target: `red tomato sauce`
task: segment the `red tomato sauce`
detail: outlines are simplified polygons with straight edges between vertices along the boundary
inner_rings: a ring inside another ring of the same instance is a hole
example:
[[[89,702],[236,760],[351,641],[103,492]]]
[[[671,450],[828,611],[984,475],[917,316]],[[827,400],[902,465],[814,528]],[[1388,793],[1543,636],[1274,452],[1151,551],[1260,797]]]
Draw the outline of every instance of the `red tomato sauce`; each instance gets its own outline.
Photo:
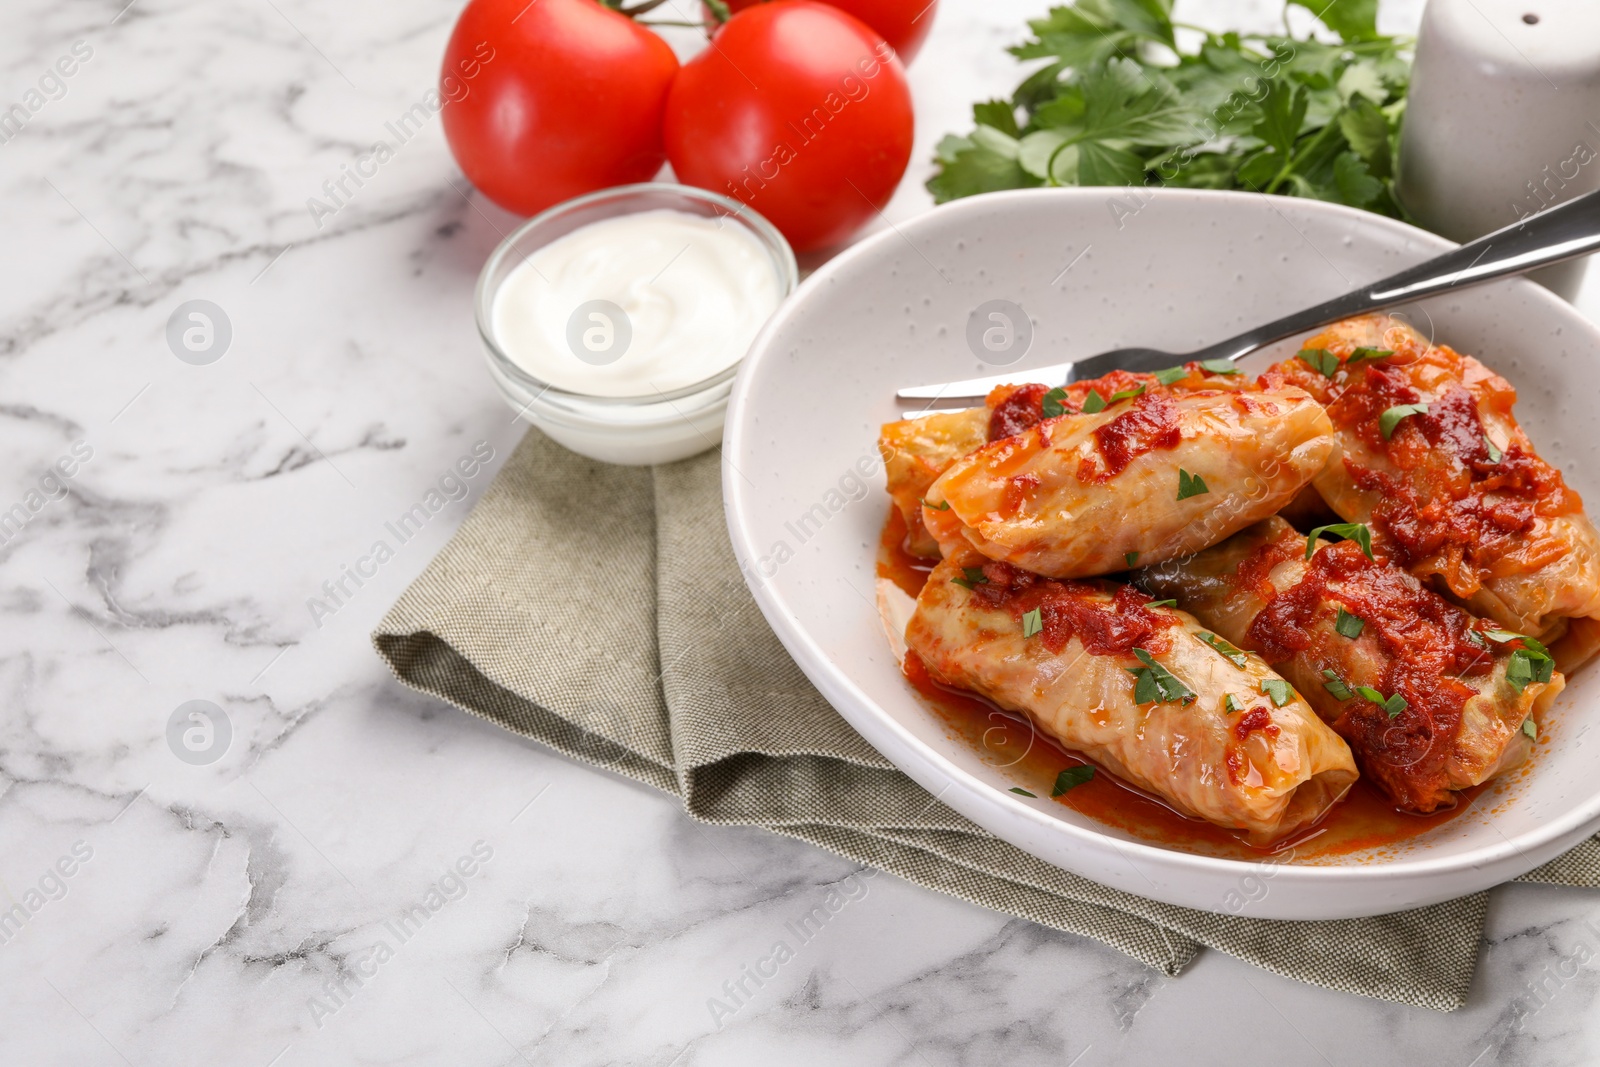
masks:
[[[983,581],[973,583],[972,595],[989,607],[1003,609],[1019,622],[1027,613],[1038,610],[1042,629],[1039,637],[1050,652],[1060,652],[1075,635],[1090,655],[1125,655],[1140,646],[1157,655],[1171,648],[1165,631],[1178,622],[1176,616],[1148,608],[1152,598],[1130,586],[1120,585],[1113,590],[1104,581],[1048,579],[1000,561],[982,564]]]
[[[1001,387],[1010,390],[1003,398],[992,404],[988,426],[987,439],[991,442],[1019,434],[1036,425],[1043,419],[1042,400],[1051,387],[1034,383],[1013,388]]]
[[[1175,448],[1181,441],[1178,407],[1168,395],[1147,392],[1135,398],[1130,409],[1095,430],[1093,435],[1102,458],[1100,465],[1088,458],[1083,461],[1077,475],[1082,482],[1106,482],[1119,474],[1140,456],[1155,450]]]

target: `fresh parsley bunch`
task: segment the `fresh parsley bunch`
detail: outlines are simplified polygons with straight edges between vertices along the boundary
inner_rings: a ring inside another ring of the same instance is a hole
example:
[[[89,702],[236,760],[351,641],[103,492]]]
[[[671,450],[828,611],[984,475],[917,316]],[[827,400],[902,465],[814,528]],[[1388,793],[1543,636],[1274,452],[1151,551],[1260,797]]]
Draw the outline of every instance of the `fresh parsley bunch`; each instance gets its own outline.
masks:
[[[1021,83],[1011,100],[977,103],[971,134],[945,137],[936,149],[938,171],[927,183],[937,202],[1002,189],[1066,185],[1147,185],[1246,190],[1317,198],[1404,218],[1393,190],[1393,162],[1410,70],[1405,39],[1381,36],[1375,28],[1377,0],[1286,0],[1313,12],[1341,43],[1290,36],[1219,34],[1172,21],[1172,0],[1077,0],[1029,23],[1034,39],[1009,50],[1021,60],[1049,60]],[[1179,29],[1204,35],[1196,51],[1180,48]]]

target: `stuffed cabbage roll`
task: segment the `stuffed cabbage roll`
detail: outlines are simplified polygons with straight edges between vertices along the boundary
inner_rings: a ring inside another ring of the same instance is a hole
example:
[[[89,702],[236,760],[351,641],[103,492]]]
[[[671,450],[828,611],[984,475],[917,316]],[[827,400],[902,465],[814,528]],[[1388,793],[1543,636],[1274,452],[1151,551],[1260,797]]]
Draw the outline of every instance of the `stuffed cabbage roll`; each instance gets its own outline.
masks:
[[[1600,536],[1583,512],[1581,500],[1556,469],[1541,459],[1513,416],[1514,387],[1472,357],[1429,343],[1406,324],[1381,315],[1347,320],[1307,342],[1301,357],[1276,365],[1266,379],[1302,387],[1325,404],[1336,433],[1337,449],[1313,484],[1329,506],[1345,520],[1369,523],[1375,547],[1395,562],[1478,615],[1553,643],[1582,619],[1567,646],[1575,653],[1561,662],[1570,668],[1595,651],[1600,611]]]
[[[1044,733],[1188,815],[1244,832],[1254,844],[1268,844],[1314,822],[1344,795],[1357,776],[1348,746],[1256,656],[1223,653],[1202,637],[1203,629],[1190,615],[1156,603],[1132,587],[1103,580],[1050,580],[968,553],[962,561],[947,559],[932,571],[905,632],[906,642],[937,681],[976,692],[1004,708],[1027,714]]]
[[[1368,558],[1358,540],[1311,542],[1275,516],[1189,558],[1138,572],[1135,579],[1159,596],[1173,598],[1228,643],[1258,653],[1298,689],[1351,746],[1363,774],[1406,810],[1424,813],[1454,806],[1455,791],[1479,784],[1523,762],[1538,731],[1533,719],[1565,685],[1540,642],[1495,628],[1445,600],[1401,568]]]
[[[952,462],[926,492],[922,518],[947,555],[962,541],[990,558],[1057,578],[1095,576],[1126,569],[1131,558],[1147,565],[1195,551],[1271,514],[1290,502],[1321,468],[1332,447],[1331,426],[1320,404],[1300,388],[1147,390],[1130,397],[1123,393],[1102,409],[1046,418],[1023,432],[990,443]]]
[[[879,439],[879,449],[884,461],[888,492],[906,522],[906,550],[913,555],[929,558],[939,558],[939,544],[928,531],[922,519],[922,502],[929,487],[953,461],[986,443],[989,412],[988,408],[979,407],[952,412],[942,412],[884,424]]]
[[[1065,411],[1079,412],[1092,391],[1103,401],[1125,390],[1220,388],[1222,383],[1249,388],[1241,375],[1206,371],[1192,363],[1181,378],[1162,384],[1155,375],[1116,371],[1100,378],[1081,381],[1056,390],[1044,384],[1005,384],[989,392],[984,406],[955,411],[939,411],[882,425],[878,447],[885,463],[887,490],[906,523],[906,550],[915,556],[936,559],[941,555],[938,541],[923,522],[922,503],[930,486],[956,459],[973,452],[983,444],[1021,433],[1045,419],[1045,397]]]

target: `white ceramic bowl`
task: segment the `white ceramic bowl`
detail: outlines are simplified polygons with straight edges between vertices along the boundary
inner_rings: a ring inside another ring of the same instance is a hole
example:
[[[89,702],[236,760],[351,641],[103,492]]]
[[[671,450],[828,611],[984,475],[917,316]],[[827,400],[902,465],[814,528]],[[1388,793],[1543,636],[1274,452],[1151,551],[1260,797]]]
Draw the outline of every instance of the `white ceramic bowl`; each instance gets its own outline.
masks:
[[[1289,920],[1379,915],[1468,894],[1525,873],[1576,844],[1600,822],[1600,732],[1589,733],[1600,694],[1600,665],[1578,673],[1556,705],[1529,771],[1481,795],[1468,812],[1401,846],[1307,864],[1263,865],[1186,853],[1130,837],[1047,799],[1015,796],[1006,770],[948,730],[903,680],[874,609],[875,551],[888,506],[874,444],[880,423],[899,417],[897,386],[993,373],[967,346],[968,313],[989,299],[1020,304],[1034,324],[1032,346],[1018,370],[1137,343],[1186,352],[1344,291],[1452,247],[1441,238],[1381,217],[1315,201],[1218,192],[1061,189],[992,194],[959,201],[865,240],[813,274],[758,335],[734,383],[725,438],[724,493],[732,542],[755,598],[781,640],[816,687],[872,745],[943,801],[1002,838],[1049,862],[1130,893],[1199,909]],[[1592,506],[1599,501],[1600,330],[1547,291],[1520,278],[1433,300],[1412,309],[1417,328],[1482,359],[1518,386],[1520,423]],[[1298,347],[1289,341],[1246,362],[1255,371]],[[875,470],[863,495],[848,475]]]

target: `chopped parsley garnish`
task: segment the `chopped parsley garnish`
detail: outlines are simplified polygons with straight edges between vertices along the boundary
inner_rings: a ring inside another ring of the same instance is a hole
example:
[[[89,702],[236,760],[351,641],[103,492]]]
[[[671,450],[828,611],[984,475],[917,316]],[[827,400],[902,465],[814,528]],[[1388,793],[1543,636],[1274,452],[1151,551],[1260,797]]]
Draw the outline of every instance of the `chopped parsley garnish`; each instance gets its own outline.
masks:
[[[1428,413],[1428,405],[1424,403],[1392,406],[1384,410],[1379,417],[1379,428],[1384,439],[1389,440],[1400,422],[1411,415],[1424,414]]]
[[[1195,699],[1195,693],[1163,666],[1145,649],[1135,647],[1132,652],[1145,666],[1138,668],[1123,668],[1136,677],[1135,700],[1137,704],[1157,702],[1187,703]]]
[[[1548,683],[1553,676],[1554,662],[1550,655],[1526,649],[1519,649],[1513,652],[1506,670],[1506,680],[1519,693],[1530,683]]]
[[[1339,369],[1340,363],[1338,357],[1326,349],[1313,349],[1307,348],[1299,351],[1296,356],[1309,367],[1326,377],[1331,379]]]
[[[1506,681],[1519,693],[1530,683],[1549,683],[1554,673],[1554,661],[1547,647],[1537,639],[1518,633],[1501,629],[1491,629],[1482,632],[1482,636],[1497,643],[1520,642],[1521,646],[1513,651],[1506,669]]]
[[[970,590],[974,589],[976,585],[988,583],[989,579],[985,576],[981,567],[968,567],[963,569],[963,576],[951,579],[952,583],[959,585]]]
[[[1176,499],[1180,501],[1192,497],[1210,493],[1208,488],[1200,476],[1191,474],[1180,467],[1179,472],[1179,486]]]
[[[1094,777],[1095,769],[1092,765],[1083,765],[1063,769],[1058,775],[1052,788],[1051,797],[1058,797],[1070,790],[1089,781]]]
[[[1139,551],[1130,551],[1125,554],[1125,561],[1127,566],[1131,568],[1135,566],[1140,555]]]
[[[1247,653],[1215,634],[1207,632],[1196,633],[1197,638],[1211,647],[1219,654],[1230,661],[1235,667],[1244,668],[1247,662]]]
[[[1036,798],[1037,795],[1027,790],[1017,787],[1011,787],[1010,792],[1023,796],[1031,798]]]
[[[1231,713],[1235,713],[1241,710],[1235,703],[1232,694],[1224,694],[1224,707],[1226,712]]]
[[[1322,673],[1327,680],[1324,684],[1325,689],[1338,700],[1348,700],[1352,698],[1352,692],[1333,670],[1325,669]]]
[[[1356,691],[1361,696],[1377,705],[1386,712],[1389,719],[1394,719],[1407,708],[1408,704],[1404,697],[1397,693],[1385,698],[1380,691],[1366,686],[1359,686]]]
[[[1335,629],[1338,634],[1349,639],[1356,639],[1361,635],[1365,624],[1362,618],[1347,611],[1342,606],[1338,608]]]
[[[924,499],[922,502],[923,506],[936,510],[943,511],[950,510],[951,504],[947,501],[942,501],[936,504],[931,503]]]
[[[1312,530],[1307,537],[1305,558],[1309,560],[1315,552],[1316,539],[1324,533],[1330,533],[1339,537],[1355,541],[1369,560],[1374,559],[1371,543],[1370,531],[1364,523],[1339,523],[1321,526]]]
[[[1041,404],[1044,417],[1057,417],[1068,413],[1067,409],[1062,402],[1068,393],[1064,387],[1057,387],[1050,390],[1043,396]]]
[[[1501,461],[1503,454],[1502,450],[1485,434],[1483,439],[1486,447],[1488,459],[1490,463],[1498,464]]]
[[[1177,603],[1177,599],[1164,599],[1162,600],[1154,600],[1147,602],[1144,606],[1148,608],[1163,607],[1176,607]]]
[[[1133,388],[1115,392],[1108,399],[1100,395],[1098,391],[1091,389],[1085,399],[1082,407],[1083,413],[1092,414],[1103,410],[1107,407],[1120,401],[1137,397],[1145,391],[1145,386],[1141,384]]]
[[[1363,360],[1377,360],[1387,358],[1394,354],[1392,350],[1361,346],[1355,349],[1346,360],[1347,367]]]
[[[1223,375],[1237,375],[1242,373],[1232,361],[1226,358],[1218,358],[1198,362],[1199,366],[1204,370],[1214,374]]]
[[[1188,376],[1189,372],[1186,366],[1176,366],[1156,371],[1155,376],[1158,382],[1163,385],[1169,385]]]
[[[1274,707],[1281,707],[1288,703],[1293,694],[1293,690],[1288,682],[1280,678],[1267,678],[1260,681],[1260,691],[1270,697]]]
[[[1531,739],[1536,741],[1538,737],[1538,730],[1536,722],[1531,718],[1524,720],[1521,726],[1521,732]]]
[[[1023,638],[1029,638],[1041,632],[1043,628],[1040,608],[1033,608],[1022,616]]]
[[[1549,656],[1548,648],[1541,642],[1534,638],[1518,633],[1501,629],[1491,629],[1484,632],[1484,636],[1498,643],[1505,643],[1513,641],[1521,641],[1524,648],[1545,657]]]

